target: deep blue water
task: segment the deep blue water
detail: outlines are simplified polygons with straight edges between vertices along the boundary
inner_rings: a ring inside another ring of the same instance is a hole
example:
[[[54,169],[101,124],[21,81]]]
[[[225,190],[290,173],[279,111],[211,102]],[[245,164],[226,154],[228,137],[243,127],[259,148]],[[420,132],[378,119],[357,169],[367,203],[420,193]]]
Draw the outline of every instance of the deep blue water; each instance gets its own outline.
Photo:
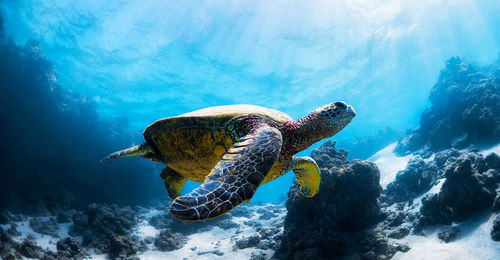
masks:
[[[418,125],[420,113],[429,105],[428,95],[445,61],[456,54],[481,66],[498,61],[500,50],[500,4],[495,0],[431,1],[281,1],[272,3],[267,1],[123,1],[0,1],[0,10],[6,33],[17,45],[24,45],[28,39],[35,39],[55,70],[58,84],[62,87],[88,97],[96,102],[97,115],[105,121],[125,117],[129,123],[123,130],[135,133],[128,141],[130,145],[140,142],[143,129],[156,120],[215,105],[242,104],[260,105],[283,111],[298,119],[318,107],[342,99],[356,108],[357,116],[349,126],[334,138],[347,143],[389,127],[403,131]],[[261,187],[251,202],[283,200],[294,177],[290,172],[284,177]],[[159,165],[155,170],[145,169],[144,178],[158,178]],[[189,183],[185,190],[191,189],[197,184]],[[312,148],[302,153],[308,156]]]

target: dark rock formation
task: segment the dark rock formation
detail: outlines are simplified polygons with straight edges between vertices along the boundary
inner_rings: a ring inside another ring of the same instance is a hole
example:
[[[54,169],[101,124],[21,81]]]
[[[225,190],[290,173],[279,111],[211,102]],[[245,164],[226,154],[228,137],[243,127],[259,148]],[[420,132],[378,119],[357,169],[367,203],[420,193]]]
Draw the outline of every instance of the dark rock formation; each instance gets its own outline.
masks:
[[[433,160],[423,160],[419,158],[410,162],[404,171],[399,172],[395,180],[389,184],[381,199],[384,203],[386,220],[377,228],[393,238],[399,238],[407,235],[409,230],[417,233],[427,226],[438,224],[449,225],[453,222],[461,222],[473,215],[490,208],[497,210],[495,198],[500,187],[500,157],[495,154],[489,154],[485,157],[475,152],[461,152],[453,148],[437,152]],[[428,194],[422,198],[422,205],[418,213],[404,211],[412,208],[416,197],[428,191],[438,180],[443,183],[438,193]],[[396,207],[387,208],[396,202]]]
[[[112,235],[109,239],[109,248],[108,252],[109,256],[113,259],[119,256],[122,257],[129,257],[135,255],[138,251],[138,247],[135,241],[134,241],[130,238],[126,236],[118,235]]]
[[[116,205],[96,204],[92,204],[88,206],[85,215],[75,214],[74,221],[73,231],[83,231],[84,241],[84,245],[96,240],[98,241],[107,239],[110,236],[114,234],[121,235],[125,235],[129,234],[132,227],[136,224],[137,218],[136,213],[129,207],[120,207]],[[86,214],[86,220],[84,219]]]
[[[425,163],[419,156],[415,159],[411,160],[403,171],[398,172],[395,180],[388,185],[384,195],[385,201],[391,203],[407,201],[412,199],[418,195],[430,189],[435,182],[438,174],[438,169],[435,163]]]
[[[10,235],[15,237],[16,236],[20,236],[21,234],[17,229],[17,225],[15,223],[11,223],[9,228],[6,232]]]
[[[258,253],[252,252],[251,257],[250,255],[250,260],[267,260],[268,258],[267,254],[266,254],[262,252]]]
[[[455,240],[457,238],[458,234],[460,231],[458,228],[452,227],[439,232],[438,234],[438,238],[447,243],[448,243]]]
[[[450,225],[452,222],[452,218],[448,209],[440,202],[438,194],[426,195],[422,200],[422,206],[420,212],[419,222],[416,229],[419,229],[426,225],[442,224],[446,225]]]
[[[69,238],[65,238],[60,240],[57,243],[57,250],[60,258],[61,257],[65,257],[69,259],[81,259],[85,257],[91,255],[87,252],[81,247],[79,242],[73,239]]]
[[[252,248],[257,247],[261,240],[261,238],[260,236],[256,234],[256,235],[249,236],[238,240],[234,243],[233,250],[235,251],[239,249]]]
[[[10,212],[6,211],[1,211],[0,214],[0,224],[9,224],[11,220],[11,216]]]
[[[462,152],[452,148],[436,153],[434,159],[425,161],[419,156],[411,160],[408,164],[405,169],[401,171],[396,175],[396,179],[388,185],[381,198],[382,201],[389,204],[401,202],[407,202],[412,203],[414,198],[426,192],[440,179],[444,177],[446,167],[450,164],[456,161],[458,157],[462,155]]]
[[[213,254],[217,256],[223,256],[224,254],[223,252],[217,249],[215,250],[205,251],[201,252],[197,252],[197,255],[200,255]]]
[[[273,236],[277,234],[281,231],[279,227],[277,226],[265,226],[267,227],[263,227],[257,230],[262,239],[268,239],[268,238]]]
[[[498,214],[495,219],[493,223],[492,229],[490,235],[492,240],[496,241],[500,241],[500,214]]]
[[[472,144],[477,146],[493,144],[500,142],[500,82],[499,75],[500,67],[492,66],[485,68],[479,68],[463,61],[458,57],[452,57],[446,63],[445,68],[441,71],[438,81],[431,90],[430,99],[432,106],[422,113],[419,127],[411,132],[400,141],[396,150],[402,154],[416,151],[420,149],[427,149],[433,151],[437,151],[451,147],[464,148]]]
[[[382,190],[379,184],[379,171],[374,164],[366,161],[354,160],[351,165],[347,157],[347,152],[342,150],[336,151],[334,142],[326,142],[319,149],[312,151],[312,156],[318,164],[322,173],[322,178],[319,193],[313,198],[306,198],[300,194],[299,185],[295,182],[288,194],[287,208],[288,212],[285,220],[283,242],[274,257],[280,259],[331,259],[335,256],[339,258],[349,255],[356,255],[360,257],[366,253],[372,252],[378,255],[384,255],[389,258],[395,253],[396,249],[386,242],[381,243],[376,232],[372,232],[366,229],[382,219],[378,198]]]
[[[137,224],[137,214],[129,207],[120,207],[116,205],[96,204],[90,204],[85,212],[78,212],[73,215],[73,225],[70,231],[71,235],[83,236],[83,245],[86,246],[99,249],[101,252],[108,253],[112,256],[122,253],[128,255],[135,254],[137,250],[136,242],[127,237],[130,233],[133,226]]]
[[[462,221],[481,210],[491,207],[495,196],[485,188],[479,177],[481,175],[477,171],[477,162],[475,166],[472,161],[478,161],[483,160],[481,156],[473,153],[469,153],[460,157],[446,168],[445,175],[446,179],[439,193],[429,197],[422,199],[423,206],[421,209],[422,220],[424,224],[451,224],[451,221]]]
[[[401,226],[403,227],[399,227],[389,233],[388,237],[396,239],[400,239],[406,237],[410,232],[410,228],[405,226]]]
[[[31,218],[29,221],[29,226],[36,232],[42,234],[49,235],[55,237],[59,237],[58,235],[59,227],[57,221],[52,218],[47,219],[49,220],[44,221],[39,218]]]
[[[186,243],[186,240],[182,234],[178,233],[173,233],[172,231],[168,230],[163,230],[155,237],[154,244],[158,250],[163,251],[171,251],[182,248]]]
[[[15,249],[17,245],[17,244],[1,227],[0,230],[0,258],[3,259],[17,259],[21,258],[21,257],[18,252],[17,254]]]
[[[83,208],[91,202],[107,202],[129,204],[144,203],[165,194],[160,180],[155,178],[144,178],[144,171],[153,171],[152,166],[141,160],[124,160],[117,163],[102,164],[98,160],[110,152],[127,147],[133,142],[139,142],[143,139],[139,132],[132,135],[126,119],[101,120],[98,115],[96,103],[91,99],[80,95],[70,90],[72,86],[60,86],[57,80],[57,75],[51,63],[43,53],[37,41],[29,40],[23,45],[18,45],[6,35],[0,18],[0,70],[2,74],[0,79],[0,116],[2,123],[0,135],[7,138],[0,138],[0,146],[10,148],[0,151],[0,156],[5,163],[0,163],[0,210],[8,209],[14,212],[22,212],[39,215],[54,215],[61,211],[76,207]]]
[[[150,225],[154,227],[159,230],[166,229],[170,227],[172,222],[173,218],[170,214],[166,213],[164,214],[160,214],[152,216],[148,221]]]
[[[500,210],[500,193],[496,198],[493,204],[492,209],[495,212],[499,212]]]
[[[453,220],[462,221],[479,210],[491,207],[494,197],[490,192],[483,187],[483,183],[480,182],[478,178],[478,173],[472,165],[472,161],[468,158],[460,157],[456,162],[447,167],[445,172],[446,180],[443,185],[439,194],[440,201],[443,205],[451,210],[450,214]]]
[[[68,211],[63,211],[58,213],[56,218],[58,223],[68,223],[72,221],[72,213]]]
[[[41,247],[37,246],[35,241],[31,239],[25,239],[23,242],[16,247],[17,252],[23,256],[29,258],[39,259],[43,257],[45,253],[45,252]]]

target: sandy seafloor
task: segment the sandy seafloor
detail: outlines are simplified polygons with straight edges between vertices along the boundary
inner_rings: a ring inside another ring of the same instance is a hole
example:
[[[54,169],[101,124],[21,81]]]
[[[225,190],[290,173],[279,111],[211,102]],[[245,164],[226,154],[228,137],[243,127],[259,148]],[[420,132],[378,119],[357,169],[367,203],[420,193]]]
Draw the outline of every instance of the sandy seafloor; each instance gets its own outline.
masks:
[[[269,257],[273,255],[273,250],[263,250],[255,248],[249,248],[233,250],[233,246],[235,241],[244,237],[253,235],[257,233],[256,227],[244,224],[244,222],[253,221],[260,223],[263,227],[274,225],[284,221],[286,214],[285,204],[269,204],[253,205],[241,205],[249,208],[250,216],[233,217],[232,221],[240,226],[225,230],[215,227],[203,232],[193,234],[186,236],[187,242],[181,249],[167,252],[162,252],[155,249],[153,244],[148,244],[148,250],[137,255],[142,259],[249,259],[253,253],[258,254],[264,253]],[[500,243],[493,241],[490,237],[490,232],[495,215],[490,212],[484,212],[461,223],[452,224],[461,230],[456,241],[446,243],[437,238],[438,227],[429,228],[424,231],[425,236],[409,235],[402,239],[388,239],[407,244],[412,248],[406,253],[397,252],[393,259],[497,259],[500,255]],[[397,156],[393,151],[396,145],[395,143],[381,150],[368,159],[377,164],[381,173],[381,184],[384,189],[395,178],[397,171],[404,169],[413,155],[402,157]],[[43,248],[53,251],[57,251],[56,246],[57,238],[37,233],[30,228],[28,220],[16,223],[21,236],[13,237],[16,241],[21,242],[30,234],[35,237],[37,244]],[[143,215],[142,221],[134,229],[133,234],[141,238],[150,237],[155,237],[160,231],[149,224],[147,220],[152,216],[165,213],[156,209],[152,209]],[[421,195],[415,199],[415,203],[407,211],[418,211],[422,205],[421,200],[425,195],[438,192],[445,179],[441,179],[426,193]],[[264,207],[278,207],[284,209],[271,218],[266,220],[258,219],[261,215],[258,210]],[[59,237],[69,237],[68,233],[71,223],[60,224]],[[500,155],[500,144],[491,148],[479,151],[483,156],[493,152]],[[106,255],[92,252],[91,259],[106,259]],[[214,249],[223,252],[222,256],[214,254]],[[82,237],[72,237],[81,243]],[[0,225],[4,229],[8,229],[10,225]],[[284,232],[282,226],[280,232]]]

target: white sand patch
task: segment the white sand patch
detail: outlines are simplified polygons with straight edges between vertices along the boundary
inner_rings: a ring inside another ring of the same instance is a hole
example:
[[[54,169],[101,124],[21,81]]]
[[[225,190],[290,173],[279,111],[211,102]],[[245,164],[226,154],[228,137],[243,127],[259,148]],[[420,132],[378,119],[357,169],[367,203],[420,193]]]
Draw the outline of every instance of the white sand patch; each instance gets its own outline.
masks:
[[[436,236],[440,229],[435,227],[434,230],[426,230],[428,236],[420,236],[410,235],[402,240],[394,240],[408,243],[411,248],[410,252],[404,253],[399,252],[392,258],[396,260],[411,259],[444,259],[457,260],[480,259],[488,260],[499,259],[500,253],[500,246],[498,242],[493,241],[490,237],[490,231],[496,215],[487,212],[458,224],[453,225],[461,230],[456,241],[445,243]]]
[[[500,156],[500,144],[498,144],[494,146],[487,149],[481,150],[482,151],[478,152],[484,156],[486,156],[491,153],[494,153]]]
[[[394,180],[398,171],[404,170],[409,161],[415,156],[409,155],[402,157],[397,156],[394,152],[397,142],[391,144],[383,149],[379,151],[368,159],[376,164],[380,171],[380,182],[381,186],[385,189],[389,183]]]

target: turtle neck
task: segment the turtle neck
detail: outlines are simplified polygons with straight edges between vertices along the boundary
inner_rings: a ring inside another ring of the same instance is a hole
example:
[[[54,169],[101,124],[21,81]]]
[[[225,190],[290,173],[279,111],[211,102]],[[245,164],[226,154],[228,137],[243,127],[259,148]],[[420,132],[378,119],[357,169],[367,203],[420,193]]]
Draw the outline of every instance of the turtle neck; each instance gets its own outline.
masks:
[[[317,113],[314,112],[309,114],[305,117],[301,119],[287,122],[284,126],[283,132],[284,148],[283,152],[285,156],[292,156],[297,153],[306,149],[315,143],[325,138],[329,137],[324,129],[320,123]]]

